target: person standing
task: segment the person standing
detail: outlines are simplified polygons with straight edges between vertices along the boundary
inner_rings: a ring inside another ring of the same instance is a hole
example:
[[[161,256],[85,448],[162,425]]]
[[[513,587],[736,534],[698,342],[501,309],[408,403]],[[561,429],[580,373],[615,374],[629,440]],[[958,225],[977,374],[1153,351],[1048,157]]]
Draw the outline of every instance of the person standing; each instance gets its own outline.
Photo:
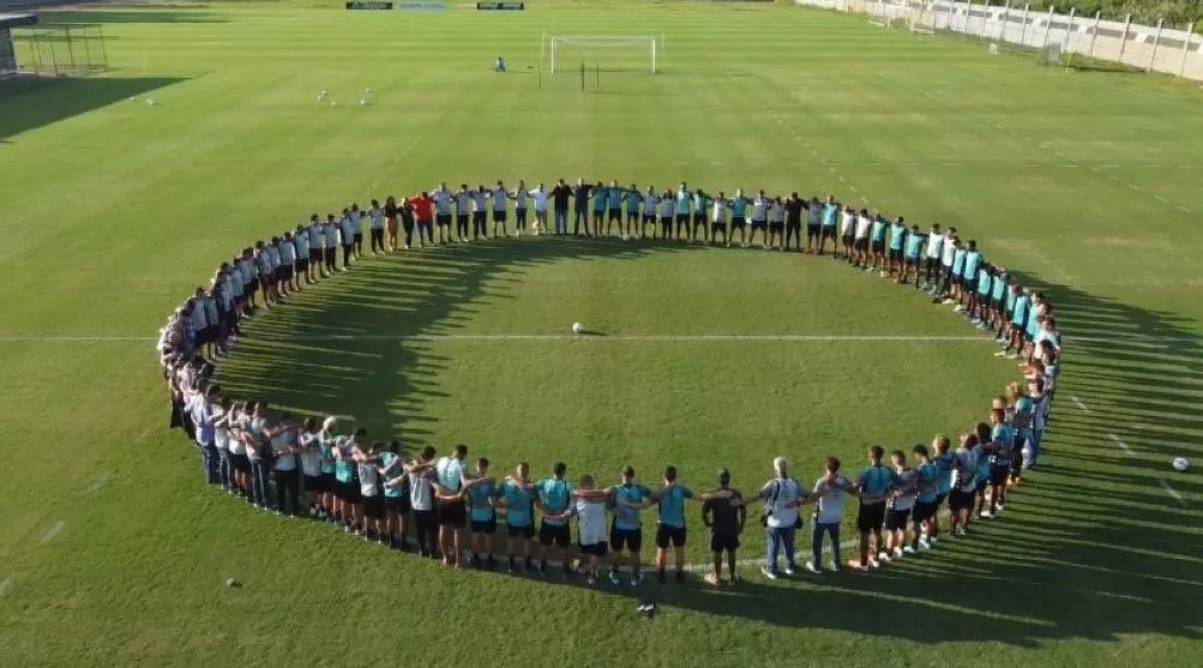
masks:
[[[405,467],[406,481],[410,490],[410,505],[413,510],[416,538],[420,556],[434,557],[437,527],[433,495],[433,482],[434,476],[433,465],[436,452],[432,446],[426,446],[420,453],[419,458]]]
[[[439,234],[439,245],[446,245],[451,239],[450,229],[451,219],[450,209],[452,201],[452,197],[445,183],[441,183],[428,195],[423,191],[422,197],[429,197],[436,211],[435,218]]]
[[[488,476],[490,461],[482,456],[476,461],[475,474],[466,482],[471,532],[470,547],[472,554],[470,561],[471,567],[482,568],[481,553],[485,555],[485,563],[490,570],[496,566],[492,550],[492,538],[496,530],[496,514],[494,506],[497,489],[494,479]]]
[[[385,220],[386,238],[386,251],[390,253],[395,253],[398,249],[398,209],[396,199],[391,195],[387,197],[383,210]]]
[[[854,490],[854,485],[838,473],[841,464],[838,458],[832,456],[827,458],[824,475],[816,481],[811,496],[817,501],[813,516],[812,545],[812,557],[804,566],[813,574],[822,574],[821,559],[825,535],[830,538],[832,553],[830,564],[831,570],[837,572],[841,570],[840,545],[840,527],[843,511],[843,505],[848,492]]]
[[[565,182],[560,178],[552,190],[554,235],[563,235],[567,234],[569,201],[572,197],[573,191]]]
[[[467,454],[467,447],[461,443],[455,446],[451,456],[444,456],[435,463],[435,478],[433,484],[436,500],[436,519],[438,526],[440,548],[444,565],[462,568],[462,536],[466,523],[466,512],[464,504],[464,486],[465,482],[463,461]]]
[[[276,514],[301,515],[300,498],[300,481],[297,469],[298,431],[289,414],[285,413],[275,427],[268,432],[274,459],[272,474],[276,489]]]
[[[548,555],[553,544],[557,549],[564,576],[568,577],[572,573],[568,550],[571,540],[568,518],[572,496],[572,485],[565,480],[566,466],[563,462],[558,462],[553,466],[553,478],[538,481],[535,486],[540,509],[544,514],[539,531],[539,541],[542,546],[542,553],[539,569],[541,573],[547,573]]]
[[[529,465],[525,462],[520,462],[512,475],[506,477],[498,489],[499,502],[506,510],[508,572],[517,573],[516,557],[519,552],[523,555],[525,571],[532,572],[536,569],[531,557],[530,539],[534,536],[532,517],[532,507],[537,494],[529,479]]]
[[[640,552],[642,544],[642,536],[640,510],[652,495],[648,488],[635,482],[635,470],[629,465],[622,470],[621,484],[611,487],[611,501],[614,508],[615,516],[611,531],[610,540],[614,554],[609,575],[610,582],[615,585],[619,584],[618,569],[621,563],[624,550],[629,554],[629,560],[632,571],[630,585],[635,588],[643,581]]]
[[[703,524],[710,529],[714,571],[705,577],[707,583],[716,586],[721,585],[723,553],[726,553],[730,580],[733,585],[739,580],[736,571],[736,553],[739,547],[739,537],[746,523],[746,508],[743,504],[741,491],[730,488],[731,477],[730,472],[725,468],[718,471],[718,488],[715,493],[703,503],[702,514]],[[718,496],[717,492],[729,492],[729,496],[724,497]]]
[[[593,190],[591,185],[584,183],[583,179],[578,178],[576,186],[571,190],[574,202],[573,236],[577,235],[581,227],[584,227],[587,235],[589,230],[588,209],[589,198]],[[568,233],[565,226],[564,234]]]
[[[386,546],[405,550],[405,539],[406,519],[409,509],[408,491],[405,485],[404,462],[400,454],[401,446],[400,441],[394,440],[378,453],[378,476],[382,483],[385,511],[385,524],[384,529]],[[388,484],[395,479],[400,480],[399,484]]]
[[[786,221],[784,244],[784,248],[788,250],[792,239],[799,251],[802,251],[801,244],[801,214],[806,205],[805,201],[800,199],[797,192],[793,192],[785,199]],[[809,252],[809,243],[807,250]]]
[[[432,201],[426,191],[407,199],[408,206],[412,207],[413,217],[416,223],[419,243],[424,247],[428,245],[433,245],[433,206]]]
[[[489,194],[492,207],[493,237],[497,238],[509,236],[506,223],[507,219],[507,202],[509,198],[509,192],[505,187],[502,181],[498,180],[495,187]]]
[[[766,529],[766,561],[761,569],[762,575],[771,580],[778,578],[778,567],[779,555],[784,551],[785,562],[784,575],[791,576],[796,572],[795,551],[795,534],[800,523],[799,506],[803,497],[799,483],[788,475],[788,462],[784,456],[778,456],[772,461],[774,476],[761,489],[757,498],[765,503],[764,510],[763,523]]]
[[[454,240],[461,243],[465,243],[469,241],[469,222],[472,211],[472,194],[469,190],[466,184],[461,184],[461,188],[454,194],[454,202],[456,207]]]
[[[860,500],[857,521],[859,537],[859,553],[860,559],[856,569],[863,571],[879,565],[879,561],[870,558],[870,554],[876,554],[884,561],[888,561],[889,557],[885,550],[882,538],[882,530],[885,518],[886,502],[894,485],[896,476],[882,463],[884,449],[878,445],[873,445],[868,450],[869,466],[859,474],[856,484],[856,490]],[[870,533],[875,537],[874,550],[870,552],[869,545]]]
[[[526,233],[527,219],[527,202],[529,194],[526,187],[524,180],[519,179],[517,187],[512,191],[509,192],[509,197],[514,200],[515,206],[515,236],[522,236]]]

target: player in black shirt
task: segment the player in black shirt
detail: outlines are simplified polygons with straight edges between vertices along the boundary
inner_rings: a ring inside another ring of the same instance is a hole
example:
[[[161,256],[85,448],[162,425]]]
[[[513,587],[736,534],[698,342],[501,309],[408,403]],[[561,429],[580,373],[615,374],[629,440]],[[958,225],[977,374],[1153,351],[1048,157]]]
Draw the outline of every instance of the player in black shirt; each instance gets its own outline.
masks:
[[[801,231],[801,213],[806,205],[805,201],[800,198],[797,192],[794,192],[786,199],[785,204],[787,216],[784,243],[784,247],[787,251],[790,247],[790,239],[792,237],[798,250],[801,251],[801,241],[800,237]]]
[[[704,524],[711,529],[711,547],[714,557],[714,572],[706,576],[706,582],[716,586],[721,584],[722,554],[726,551],[731,582],[737,582],[736,567],[736,551],[739,546],[739,537],[746,522],[746,508],[743,504],[741,492],[730,488],[730,472],[722,468],[718,474],[719,489],[715,492],[730,491],[730,497],[710,498],[703,503],[702,516]]]

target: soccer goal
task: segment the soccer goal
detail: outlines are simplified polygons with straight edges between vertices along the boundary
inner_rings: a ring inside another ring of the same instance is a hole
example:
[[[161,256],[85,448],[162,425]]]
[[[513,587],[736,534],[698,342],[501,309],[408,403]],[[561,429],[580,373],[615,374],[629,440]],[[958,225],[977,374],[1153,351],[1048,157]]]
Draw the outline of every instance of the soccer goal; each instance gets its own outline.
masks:
[[[542,56],[551,74],[559,72],[573,72],[583,63],[587,63],[589,70],[596,68],[608,72],[625,71],[658,73],[659,63],[665,52],[665,40],[663,35],[583,35],[549,34],[543,37]]]
[[[933,34],[935,31],[935,26],[936,12],[934,7],[934,3],[927,2],[910,5],[909,29],[912,33],[927,34]]]

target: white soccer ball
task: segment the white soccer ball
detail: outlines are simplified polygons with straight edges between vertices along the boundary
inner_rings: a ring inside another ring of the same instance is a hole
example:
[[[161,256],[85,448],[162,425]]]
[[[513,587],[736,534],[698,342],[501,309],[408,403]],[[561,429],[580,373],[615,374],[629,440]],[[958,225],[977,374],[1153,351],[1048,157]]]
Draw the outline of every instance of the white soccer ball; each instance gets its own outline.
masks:
[[[319,92],[319,98],[325,97],[328,95],[328,91],[324,89],[320,91]]]
[[[335,107],[337,106],[337,102],[335,101],[331,101],[330,104],[331,107]]]
[[[1178,471],[1182,472],[1186,471],[1189,467],[1190,463],[1188,459],[1184,457],[1177,457],[1173,459],[1172,464],[1173,468]]]
[[[573,335],[580,335],[584,330],[584,326],[579,322],[574,322],[571,328]]]
[[[240,586],[239,581],[233,577],[228,577],[225,583],[228,588],[234,588]]]
[[[620,236],[620,237],[622,241],[629,241],[630,237],[626,234],[625,233]]]
[[[366,106],[367,104],[367,100],[365,99],[361,99],[359,103],[360,103],[361,106]]]

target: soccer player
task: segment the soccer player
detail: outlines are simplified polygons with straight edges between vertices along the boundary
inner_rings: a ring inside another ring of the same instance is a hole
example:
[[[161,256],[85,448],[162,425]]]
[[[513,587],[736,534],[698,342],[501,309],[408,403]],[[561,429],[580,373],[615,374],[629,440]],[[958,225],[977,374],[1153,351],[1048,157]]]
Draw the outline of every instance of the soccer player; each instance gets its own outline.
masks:
[[[942,248],[942,256],[941,260],[942,270],[941,284],[938,288],[933,299],[933,303],[952,304],[956,301],[952,298],[954,287],[954,279],[953,268],[960,240],[949,229],[946,233]]]
[[[405,237],[404,244],[404,250],[410,249],[412,242],[413,232],[415,228],[415,205],[410,198],[403,198],[398,208]],[[419,234],[419,242],[422,243],[422,226],[417,226]],[[430,233],[429,223],[426,224],[426,232]]]
[[[454,200],[456,206],[455,229],[455,240],[462,243],[469,241],[469,222],[472,211],[472,195],[466,184],[461,184],[461,187],[455,195]]]
[[[607,189],[607,216],[605,230],[605,235],[609,237],[612,224],[616,223],[619,231],[620,236],[623,232],[622,209],[624,190],[618,186],[615,180],[612,179]],[[598,236],[603,236],[600,227],[597,231]]]
[[[526,233],[527,217],[527,201],[529,193],[523,180],[520,179],[516,188],[509,192],[509,197],[515,201],[515,236],[522,236]]]
[[[976,476],[976,486],[975,490],[977,501],[977,511],[980,518],[989,518],[993,516],[989,511],[986,505],[986,491],[989,485],[994,451],[994,445],[990,438],[990,426],[984,423],[979,423],[975,429],[976,443],[974,450],[977,465]]]
[[[404,461],[400,454],[401,446],[399,441],[393,439],[387,447],[380,450],[377,455],[378,463],[378,479],[383,481],[384,519],[385,544],[390,548],[398,547],[405,549],[406,519],[409,509],[408,491],[405,487]],[[389,485],[388,481],[399,477],[401,484]]]
[[[692,194],[693,212],[692,226],[690,227],[689,238],[691,242],[698,240],[697,232],[699,227],[701,228],[701,237],[708,245],[711,241],[709,234],[709,227],[707,223],[707,208],[711,198],[700,188]]]
[[[355,254],[355,236],[359,227],[357,218],[353,217],[350,209],[344,207],[339,223],[339,229],[343,254],[343,260],[342,271],[349,271]]]
[[[363,238],[362,225],[363,211],[358,207],[357,203],[352,203],[350,210],[351,221],[353,226],[354,256],[357,258],[362,257],[362,242]]]
[[[847,493],[854,490],[854,485],[838,473],[841,464],[838,458],[829,455],[826,461],[824,475],[817,480],[810,496],[817,503],[812,518],[812,557],[805,565],[808,571],[815,574],[822,573],[821,558],[825,533],[830,538],[832,549],[831,569],[836,572],[840,571],[840,527],[843,511],[843,504]]]
[[[719,191],[718,196],[711,200],[711,210],[710,214],[711,224],[711,228],[709,238],[712,243],[717,242],[717,235],[720,231],[723,236],[723,242],[726,247],[730,247],[730,239],[727,227],[727,219],[728,203],[723,192]]]
[[[829,194],[823,206],[821,220],[820,239],[817,254],[823,255],[827,240],[831,239],[833,246],[832,255],[834,259],[838,259],[838,250],[836,247],[836,226],[840,211],[840,206],[835,200],[834,195]]]
[[[472,553],[470,565],[479,569],[482,565],[481,552],[485,554],[484,564],[490,569],[495,568],[495,560],[491,548],[492,538],[495,533],[497,524],[494,503],[497,493],[496,481],[487,475],[490,463],[487,458],[482,457],[477,460],[474,475],[467,480],[467,496],[470,509],[471,542],[470,547]]]
[[[640,553],[642,542],[641,519],[639,510],[652,495],[648,488],[635,482],[635,470],[629,465],[622,470],[621,483],[611,488],[611,502],[616,515],[611,530],[610,541],[614,554],[609,575],[610,582],[615,585],[619,585],[618,568],[622,561],[623,552],[627,551],[632,572],[630,584],[634,588],[643,581]],[[671,193],[667,193],[667,200],[671,208],[673,202]]]
[[[896,220],[890,223],[889,228],[890,233],[889,250],[886,269],[886,276],[896,275],[901,276],[904,270],[903,250],[908,232],[903,216],[899,216]],[[894,281],[899,284],[902,280],[898,278]]]
[[[726,553],[730,580],[733,585],[739,580],[736,571],[736,553],[740,545],[739,538],[746,523],[746,508],[742,502],[742,495],[740,491],[730,487],[731,476],[729,471],[725,468],[718,471],[718,488],[713,495],[704,502],[702,510],[702,522],[711,531],[711,550],[713,554],[714,571],[706,576],[706,582],[716,586],[721,584],[723,554]],[[717,492],[730,492],[728,497],[717,496]],[[721,200],[722,192],[716,202]]]
[[[996,334],[995,341],[1001,344],[1003,340],[1003,328],[1005,324],[1005,316],[1006,298],[1010,280],[1008,272],[1002,267],[996,265],[991,284],[990,305],[990,314],[988,324],[989,328]]]
[[[553,478],[538,481],[534,487],[539,508],[544,515],[539,530],[539,541],[542,547],[542,552],[539,568],[540,573],[547,573],[548,555],[553,544],[557,549],[563,573],[566,578],[572,574],[568,551],[571,541],[568,517],[572,495],[572,485],[565,480],[566,466],[563,462],[557,462],[553,467]]]
[[[954,304],[954,312],[961,312],[964,308],[963,304],[964,298],[964,279],[968,249],[960,243],[959,239],[954,239],[954,246],[953,263],[951,268],[950,295],[945,301],[946,304],[950,303]]]
[[[866,271],[872,271],[876,269],[880,260],[882,268],[882,277],[886,276],[886,268],[885,245],[887,229],[887,222],[884,216],[879,212],[875,212],[872,216],[870,231],[871,263],[866,269]]]
[[[730,490],[720,490],[710,494],[695,495],[690,489],[677,483],[677,471],[675,466],[670,465],[665,468],[662,488],[652,494],[652,498],[659,504],[659,519],[656,536],[657,553],[656,558],[658,578],[661,583],[666,582],[666,571],[668,550],[670,543],[674,551],[676,571],[675,578],[678,583],[685,580],[685,546],[687,534],[684,513],[684,500],[691,499],[704,502],[712,498],[727,498],[731,496]]]
[[[916,289],[919,289],[922,275],[921,266],[921,255],[928,236],[922,233],[917,225],[912,226],[905,240],[904,257],[900,274],[895,282],[906,285],[909,281],[910,271],[914,271]]]
[[[580,478],[576,487],[572,493],[572,515],[576,515],[578,526],[578,542],[582,567],[588,584],[593,585],[597,583],[598,570],[601,560],[605,559],[607,551],[606,526],[606,504],[610,493],[610,489],[596,490],[594,478],[587,474]]]
[[[988,512],[993,516],[1001,512],[1005,505],[1005,494],[1010,472],[1011,454],[1015,439],[1013,429],[1006,421],[1006,398],[995,399],[990,415],[992,449],[990,476],[990,503]]]
[[[737,189],[734,196],[728,202],[731,213],[731,227],[730,232],[732,236],[737,228],[740,233],[740,242],[742,247],[747,247],[747,242],[745,235],[747,226],[746,221],[746,211],[749,201],[744,197],[742,189]]]
[[[640,239],[648,238],[646,231],[648,225],[650,224],[652,228],[651,238],[656,237],[659,199],[653,185],[649,185],[643,196],[643,210],[640,227]]]
[[[592,191],[593,214],[592,219],[592,229],[586,221],[585,230],[586,237],[600,236],[606,210],[608,203],[608,189],[599,181]],[[576,234],[575,228],[573,233]]]
[[[353,452],[358,474],[362,507],[362,534],[365,541],[371,541],[374,534],[377,544],[385,545],[383,526],[385,514],[385,505],[379,483],[379,463],[378,454],[383,448],[383,443],[375,440],[366,451],[357,446]]]
[[[686,240],[689,230],[690,212],[691,198],[693,193],[687,189],[687,184],[683,180],[679,185],[678,190],[673,194],[675,218],[676,223],[673,235],[673,239]]]
[[[309,261],[306,276],[307,282],[311,284],[316,282],[319,275],[323,278],[327,276],[322,264],[323,258],[324,236],[322,232],[322,225],[317,214],[313,213],[310,217],[305,229],[308,239],[308,246],[309,250],[308,257]]]
[[[387,252],[392,253],[397,252],[398,246],[398,207],[394,196],[390,195],[386,199],[383,211],[385,219],[385,224],[387,236]]]
[[[940,278],[942,250],[944,236],[938,223],[933,223],[927,235],[924,251],[924,277],[922,287],[934,297]]]
[[[857,521],[859,536],[859,563],[855,567],[861,571],[878,566],[878,560],[870,559],[869,538],[871,533],[875,538],[873,554],[877,554],[881,561],[889,561],[882,538],[882,527],[885,519],[886,501],[897,482],[897,475],[882,464],[884,449],[878,445],[873,445],[868,450],[869,466],[859,474],[855,487],[860,500]]]
[[[467,454],[467,446],[458,443],[453,450],[453,454],[439,458],[435,463],[434,468],[435,475],[432,484],[436,499],[435,512],[438,525],[440,549],[444,565],[462,568],[463,542],[463,531],[466,525],[466,513],[464,503],[464,491],[465,481],[463,461]]]
[[[385,251],[384,238],[384,215],[379,203],[376,199],[371,199],[371,207],[368,212],[369,221],[370,245],[373,254],[377,254]]]
[[[823,206],[819,201],[817,197],[813,196],[809,202],[803,202],[807,213],[807,245],[806,252],[813,254],[819,241],[820,229],[823,210]]]
[[[854,246],[854,259],[852,263],[854,267],[869,269],[869,238],[873,220],[866,209],[862,208],[856,215]]]
[[[540,183],[537,187],[528,193],[534,201],[535,215],[535,220],[532,228],[532,232],[536,237],[541,233],[547,233],[547,206],[548,200],[551,195],[545,188],[544,184]]]
[[[977,250],[976,241],[971,239],[965,250],[961,270],[961,285],[958,311],[971,311],[975,301],[974,297],[977,288],[978,272],[982,259],[981,253]],[[954,256],[954,270],[956,261]]]
[[[282,237],[277,244],[280,256],[280,281],[284,295],[288,295],[293,291],[300,289],[296,282],[296,274],[295,269],[297,261],[296,246],[291,231],[285,231]]]
[[[1031,295],[1017,284],[1012,288],[1015,296],[1011,314],[1010,338],[1002,352],[1009,359],[1014,359],[1022,352],[1024,345],[1024,330],[1031,305]]]
[[[774,248],[783,251],[785,208],[784,203],[780,197],[773,197],[770,202],[767,215],[768,217],[768,231],[767,242],[769,248]]]
[[[643,195],[640,193],[636,184],[632,183],[629,188],[622,192],[622,200],[626,205],[626,220],[624,225],[620,226],[620,234],[632,237],[636,235],[637,228],[642,234],[642,228],[640,214],[640,207],[643,202]]]
[[[805,201],[800,199],[797,192],[793,192],[785,199],[786,217],[784,248],[789,249],[792,238],[799,251],[801,251],[801,217],[802,211],[807,205]]]
[[[916,498],[918,476],[916,470],[908,466],[905,453],[899,449],[891,452],[891,460],[895,481],[891,492],[886,523],[887,538],[885,551],[879,554],[879,560],[888,561],[892,558],[902,558],[905,553],[913,553],[914,549],[907,541],[907,534],[911,512]]]
[[[343,525],[344,531],[359,533],[360,516],[359,509],[361,490],[357,484],[354,452],[360,441],[366,438],[366,430],[359,427],[351,437],[341,437],[336,441],[333,449],[336,487],[337,507],[337,515]]]
[[[487,228],[487,202],[488,192],[483,185],[478,185],[476,189],[470,190],[472,201],[472,219],[473,223],[472,236],[472,240],[488,239]]]
[[[408,204],[412,206],[413,214],[416,224],[420,245],[433,245],[433,222],[434,218],[433,207],[433,201],[425,191],[408,199]],[[449,214],[446,214],[449,225]]]
[[[420,453],[418,458],[405,466],[404,471],[405,475],[404,480],[398,478],[388,482],[392,485],[407,484],[410,491],[409,503],[412,509],[415,528],[415,537],[421,557],[435,557],[437,526],[433,495],[433,482],[435,474],[433,467],[436,451],[432,446],[426,446]]]
[[[931,460],[937,468],[937,476],[935,506],[928,521],[925,533],[929,544],[934,545],[938,542],[939,530],[939,509],[953,492],[952,481],[955,459],[955,455],[949,451],[950,447],[950,440],[942,434],[937,434],[932,443],[936,456]]]
[[[495,187],[489,194],[492,206],[493,237],[498,237],[509,236],[506,223],[507,219],[507,201],[509,198],[509,192],[505,187],[502,181],[498,180]]]
[[[318,422],[315,417],[308,417],[302,424],[297,434],[296,447],[302,475],[301,493],[304,499],[306,510],[304,514],[316,517],[320,514],[319,498],[322,488],[322,478],[320,468],[321,461],[317,438]]]
[[[914,525],[911,550],[930,549],[931,545],[927,537],[934,534],[931,530],[931,526],[935,519],[936,510],[938,506],[939,482],[941,472],[938,464],[931,460],[928,449],[920,443],[911,448],[916,467],[916,487],[917,495],[912,513]]]
[[[657,205],[661,228],[660,239],[669,239],[672,235],[674,202],[672,192],[666,189],[661,195]]]
[[[994,279],[993,267],[988,263],[983,263],[978,271],[975,294],[971,297],[971,307],[969,313],[969,317],[977,329],[982,330],[990,329],[989,321],[991,317],[991,311],[990,296]]]
[[[507,541],[506,541],[509,572],[517,572],[516,555],[522,553],[526,571],[530,572],[536,570],[531,557],[530,539],[534,536],[532,517],[532,507],[537,494],[529,479],[529,465],[523,461],[516,466],[514,473],[506,477],[498,489],[498,504],[506,510]]]
[[[762,248],[768,249],[768,235],[767,220],[768,210],[772,202],[771,198],[767,197],[763,190],[759,190],[757,195],[751,201],[749,244],[755,243],[756,230],[760,230],[762,234]]]
[[[571,190],[574,206],[573,236],[578,235],[581,227],[585,228],[586,234],[588,234],[588,203],[592,190],[592,186],[584,183],[583,179],[578,178],[575,186]],[[567,234],[566,223],[565,228],[562,233]],[[557,225],[557,234],[561,233]]]
[[[439,245],[446,245],[451,239],[450,229],[451,219],[450,207],[452,202],[451,194],[448,190],[445,183],[440,183],[428,196],[426,192],[421,193],[423,198],[429,198],[435,209],[434,221],[438,229]],[[421,220],[419,216],[419,236],[421,237]]]

